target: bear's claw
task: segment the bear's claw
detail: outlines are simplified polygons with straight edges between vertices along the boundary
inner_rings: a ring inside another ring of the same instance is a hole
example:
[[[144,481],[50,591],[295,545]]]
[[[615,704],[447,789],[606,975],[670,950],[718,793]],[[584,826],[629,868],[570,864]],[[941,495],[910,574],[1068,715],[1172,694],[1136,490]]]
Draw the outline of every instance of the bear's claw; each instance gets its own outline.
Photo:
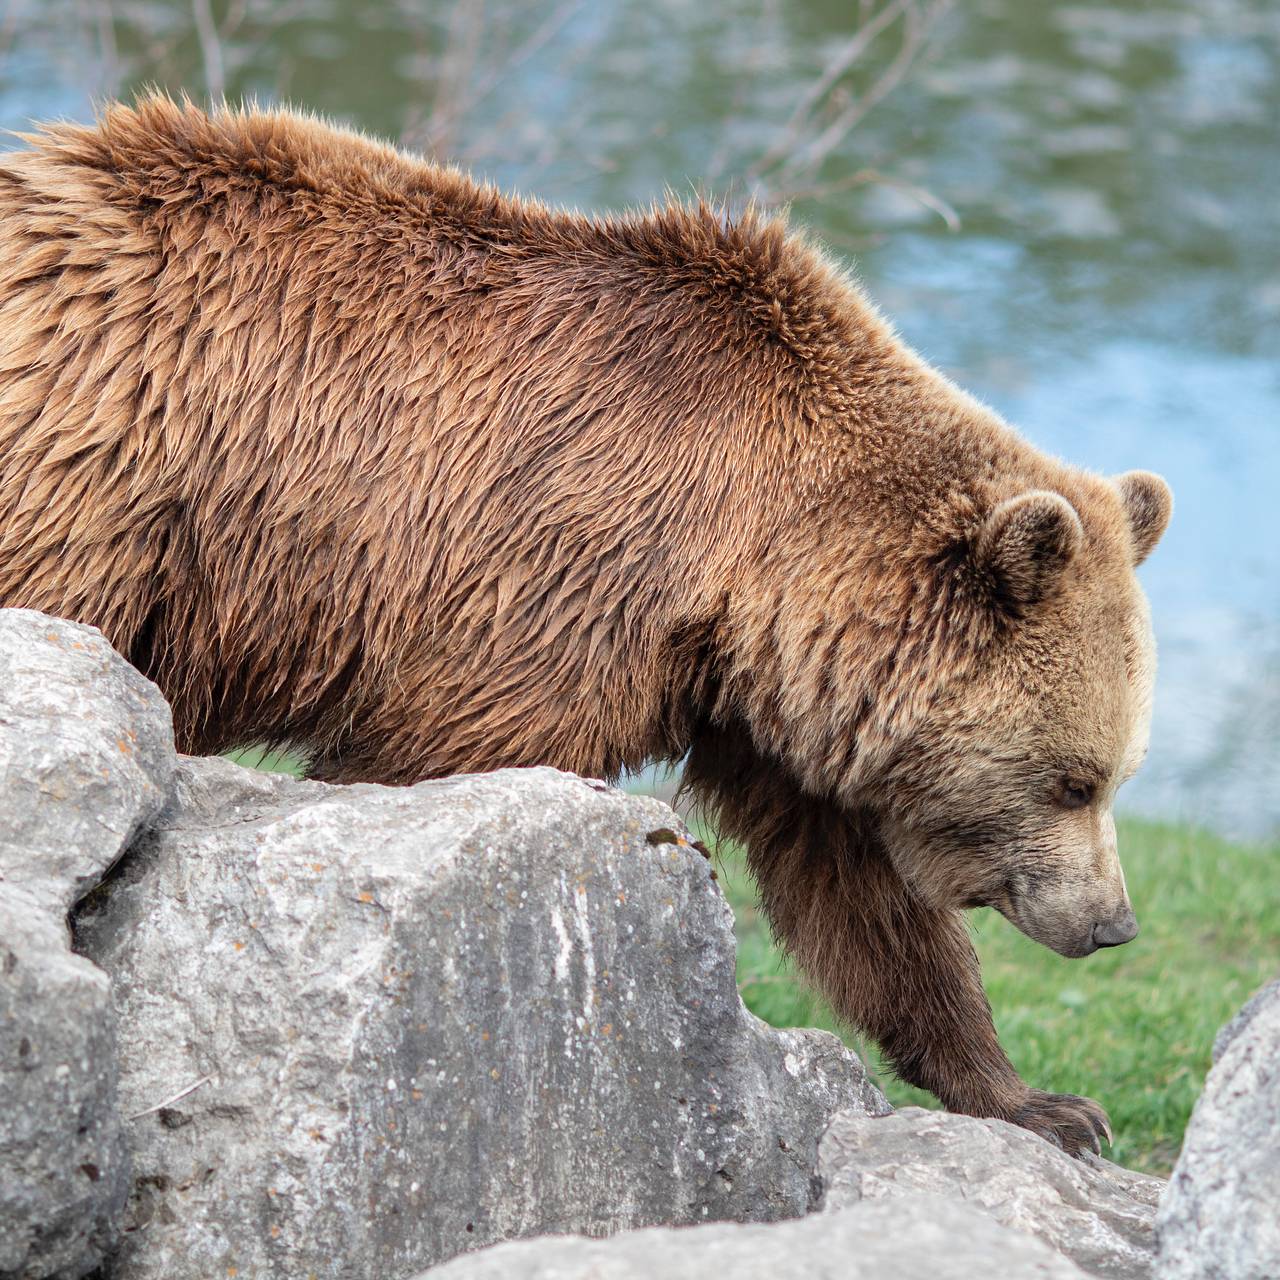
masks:
[[[1031,1130],[1073,1156],[1078,1156],[1087,1149],[1100,1156],[1103,1137],[1110,1145],[1113,1140],[1108,1117],[1103,1108],[1090,1099],[1068,1094],[1054,1094],[1030,1089],[1023,1102],[1009,1118],[1014,1123]]]

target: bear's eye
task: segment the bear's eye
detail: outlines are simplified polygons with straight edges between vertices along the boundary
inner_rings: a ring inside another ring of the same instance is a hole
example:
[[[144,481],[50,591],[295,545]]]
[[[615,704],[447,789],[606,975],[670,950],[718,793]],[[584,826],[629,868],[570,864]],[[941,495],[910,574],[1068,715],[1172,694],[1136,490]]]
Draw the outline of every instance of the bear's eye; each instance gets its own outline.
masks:
[[[1071,779],[1065,779],[1060,782],[1056,796],[1058,804],[1067,809],[1076,810],[1088,807],[1094,799],[1096,788],[1093,784]]]

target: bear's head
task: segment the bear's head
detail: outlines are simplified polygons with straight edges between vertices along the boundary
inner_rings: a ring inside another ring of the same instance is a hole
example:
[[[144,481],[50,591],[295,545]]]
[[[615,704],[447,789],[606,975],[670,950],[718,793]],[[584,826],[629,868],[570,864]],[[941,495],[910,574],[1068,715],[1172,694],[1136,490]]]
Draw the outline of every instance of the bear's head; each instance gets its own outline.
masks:
[[[870,792],[881,839],[900,874],[931,906],[994,906],[1025,934],[1068,957],[1132,940],[1138,930],[1117,852],[1112,806],[1117,789],[1136,771],[1147,750],[1155,651],[1146,603],[1134,573],[1164,532],[1172,509],[1169,489],[1158,476],[1135,471],[1109,481],[1079,476],[1061,492],[1037,489],[1005,497],[983,513],[950,566],[947,629],[953,634],[935,670],[915,673],[928,691],[887,751]]]

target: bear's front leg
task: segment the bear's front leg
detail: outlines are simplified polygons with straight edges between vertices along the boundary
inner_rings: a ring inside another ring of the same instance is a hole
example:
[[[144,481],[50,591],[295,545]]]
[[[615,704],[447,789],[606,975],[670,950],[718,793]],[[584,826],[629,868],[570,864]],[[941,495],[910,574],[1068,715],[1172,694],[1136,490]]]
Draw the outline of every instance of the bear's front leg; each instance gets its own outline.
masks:
[[[1032,1130],[1072,1154],[1099,1150],[1102,1136],[1110,1137],[1106,1113],[1090,1099],[1035,1091],[1022,1081],[999,1044],[969,935],[960,911],[931,909],[907,888],[876,844],[872,831],[842,810],[803,794],[778,763],[761,759],[737,734],[708,733],[695,744],[684,769],[686,785],[717,807],[722,832],[744,843],[776,936],[845,1020],[878,1041],[901,1079],[934,1093],[949,1110],[1006,1120]]]
[[[835,876],[828,901],[811,909],[829,920],[828,944],[815,949],[807,932],[788,944],[800,965],[810,971],[840,1014],[878,1041],[900,1078],[935,1094],[949,1110],[1004,1119],[1029,1129],[1074,1155],[1089,1150],[1100,1153],[1102,1137],[1111,1138],[1106,1112],[1090,1099],[1035,1090],[1024,1083],[1001,1048],[981,981],[980,968],[960,911],[936,911],[921,904],[882,857],[872,854],[855,861],[855,874]]]

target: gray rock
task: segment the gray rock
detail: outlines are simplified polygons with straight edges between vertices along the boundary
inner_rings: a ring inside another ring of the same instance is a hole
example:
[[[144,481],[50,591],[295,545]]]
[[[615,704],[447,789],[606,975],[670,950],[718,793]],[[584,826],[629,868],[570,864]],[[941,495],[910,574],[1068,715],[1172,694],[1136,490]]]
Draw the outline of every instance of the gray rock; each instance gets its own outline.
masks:
[[[65,926],[11,890],[0,894],[0,1277],[80,1276],[94,1267],[115,1241],[130,1186],[129,1165],[117,1110],[114,1024],[108,978],[91,963],[69,952]]]
[[[1028,1131],[1001,1121],[907,1107],[881,1120],[855,1114],[837,1116],[821,1140],[817,1170],[824,1187],[823,1210],[840,1210],[857,1203],[927,1192],[964,1202],[1010,1228],[1035,1235],[1096,1277],[1148,1277],[1152,1267],[1154,1203],[1163,1182],[1101,1161],[1077,1161]]]
[[[608,1233],[646,1224],[792,1217],[810,1208],[817,1137],[835,1109],[888,1110],[856,1058],[829,1034],[771,1030],[746,1012],[737,994],[730,908],[667,806],[544,769],[450,779],[409,788],[339,787],[255,774],[222,761],[183,761],[171,804],[103,892],[88,899],[76,924],[80,947],[112,975],[121,1029],[122,1107],[131,1115],[136,1184],[115,1277],[304,1276],[403,1275],[493,1241],[554,1231]]]
[[[1085,1273],[1039,1241],[996,1224],[988,1217],[962,1205],[927,1195],[907,1194],[896,1199],[771,1225],[716,1224],[682,1229],[654,1228],[596,1241],[579,1236],[554,1237],[499,1245],[431,1270],[418,1280],[617,1280],[697,1280],[731,1276],[738,1280],[1049,1280],[1081,1280]]]
[[[114,1019],[107,976],[71,952],[65,916],[74,899],[93,886],[164,800],[176,762],[169,711],[156,689],[121,659],[97,631],[23,610],[0,610],[0,1277],[80,1276],[96,1265],[115,1236],[129,1188],[129,1167],[116,1106]]]
[[[1273,1280],[1280,1275],[1280,980],[1261,990],[1217,1037],[1214,1065],[1188,1125],[1181,1154],[1160,1207],[1157,1228],[1159,1242],[1158,1273],[1162,1280]]]
[[[171,715],[158,689],[124,661],[96,629],[51,618],[29,610],[0,610],[0,885],[21,886],[38,905],[60,915],[94,885],[165,801],[175,764]]]
[[[1247,1001],[1230,1021],[1221,1029],[1215,1039],[1212,1049],[1212,1062],[1215,1064],[1222,1059],[1237,1036],[1249,1026],[1256,1015],[1263,1011],[1264,1007],[1275,1003],[1280,996],[1280,978],[1261,988]]]

